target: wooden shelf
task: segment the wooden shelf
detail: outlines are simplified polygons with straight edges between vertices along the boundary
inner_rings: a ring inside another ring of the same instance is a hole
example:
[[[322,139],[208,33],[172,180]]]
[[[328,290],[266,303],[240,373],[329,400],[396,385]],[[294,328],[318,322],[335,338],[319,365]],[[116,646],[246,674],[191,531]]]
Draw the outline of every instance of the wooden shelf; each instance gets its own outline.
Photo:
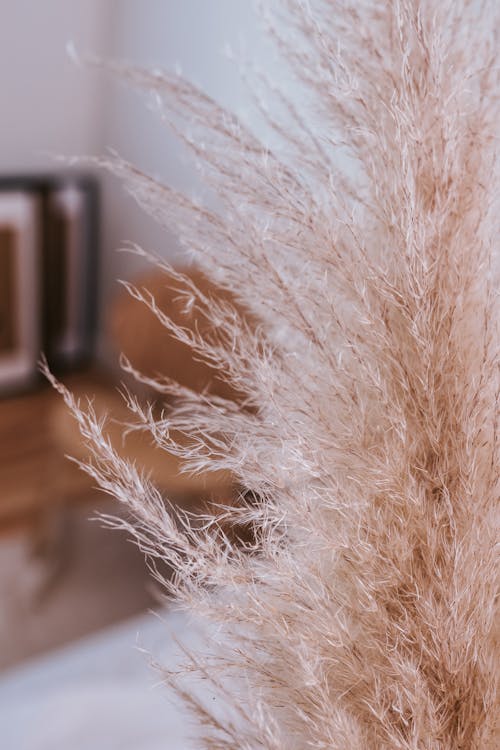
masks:
[[[48,386],[44,385],[36,392],[0,400],[0,531],[21,524],[31,523],[84,493],[90,493],[92,485],[89,479],[66,459],[60,445],[55,444],[51,422],[51,415],[60,397]]]
[[[0,532],[13,525],[32,523],[60,509],[81,501],[95,499],[94,481],[64,456],[69,455],[85,461],[87,453],[74,420],[59,395],[47,385],[36,392],[0,401]],[[233,478],[227,472],[216,472],[194,476],[181,470],[179,459],[155,447],[148,434],[133,432],[124,440],[121,425],[131,418],[113,384],[91,371],[62,379],[78,397],[91,396],[97,414],[109,413],[114,419],[108,423],[107,433],[117,451],[124,457],[133,461],[147,472],[153,480],[169,497],[185,507],[194,507],[201,502],[212,499],[223,502],[230,502],[234,495]]]

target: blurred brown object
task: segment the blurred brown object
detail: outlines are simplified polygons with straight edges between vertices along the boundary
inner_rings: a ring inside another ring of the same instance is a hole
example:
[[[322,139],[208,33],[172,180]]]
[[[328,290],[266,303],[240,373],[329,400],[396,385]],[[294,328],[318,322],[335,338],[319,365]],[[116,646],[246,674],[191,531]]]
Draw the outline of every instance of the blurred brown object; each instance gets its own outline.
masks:
[[[150,475],[155,484],[183,506],[205,508],[210,501],[232,503],[235,493],[234,479],[229,473],[220,471],[193,475],[182,471],[181,459],[155,446],[148,432],[135,430],[127,433],[123,425],[130,422],[130,414],[112,379],[94,378],[83,379],[71,390],[80,399],[90,397],[98,415],[108,414],[107,434],[118,454],[132,461]],[[240,396],[229,384],[220,378],[218,371],[196,358],[190,348],[176,339],[144,304],[132,297],[126,290],[122,290],[110,307],[107,323],[116,352],[122,352],[141,373],[150,377],[160,374],[196,391],[205,391],[233,400]],[[203,333],[208,324],[199,313],[186,310],[185,302],[180,298],[181,282],[171,280],[161,271],[156,270],[134,280],[134,284],[149,291],[160,309],[178,325]],[[87,458],[87,452],[73,418],[63,403],[59,402],[52,411],[51,430],[53,438],[63,452],[83,461]],[[204,295],[236,303],[228,292],[219,289],[197,270],[188,270],[189,276]],[[146,394],[149,400],[157,394],[151,392]],[[176,436],[182,444],[184,438]]]
[[[139,469],[143,469],[157,486],[167,491],[170,497],[189,504],[198,498],[214,495],[231,495],[233,482],[229,474],[221,471],[204,474],[182,473],[182,463],[176,456],[161,449],[153,443],[148,432],[135,430],[126,433],[125,423],[130,422],[130,413],[122,397],[112,384],[96,378],[88,378],[72,384],[68,384],[77,397],[90,398],[94,409],[98,417],[109,416],[105,433],[119,455],[136,464]],[[75,423],[64,402],[59,402],[52,411],[51,420],[51,433],[55,442],[68,454],[81,461],[86,461],[88,454]],[[181,443],[186,439],[177,434],[173,436]]]
[[[161,374],[197,392],[205,391],[233,400],[238,400],[240,396],[231,385],[222,379],[219,372],[194,356],[191,348],[178,340],[164,328],[155,315],[142,303],[134,299],[127,293],[121,293],[110,308],[108,328],[118,353],[123,353],[137,369],[149,377]],[[209,329],[209,325],[203,316],[193,308],[186,310],[185,302],[180,294],[188,288],[183,282],[169,280],[165,274],[156,270],[140,277],[133,282],[135,286],[146,289],[154,298],[161,311],[177,325],[197,331],[202,335]],[[200,291],[209,298],[227,301],[247,317],[230,293],[214,285],[203,273],[196,269],[190,269],[185,272]]]
[[[35,392],[0,401],[0,529],[29,524],[39,529],[52,524],[60,510],[95,497],[93,481],[76,465],[64,456],[68,455],[83,462],[89,457],[75,421],[59,395],[48,386]],[[130,415],[117,389],[117,378],[97,369],[64,377],[64,383],[83,403],[90,398],[98,415],[109,414],[108,434],[117,452],[143,469],[168,496],[185,507],[202,509],[215,508],[213,503],[232,504],[237,493],[233,477],[221,471],[196,475],[182,472],[182,464],[177,457],[156,447],[147,432],[133,431],[124,436],[123,424],[130,421]],[[226,398],[237,399],[239,394],[218,376],[217,371],[195,358],[189,348],[175,339],[145,306],[121,290],[109,311],[108,325],[117,352],[123,351],[137,369],[149,376],[161,373],[197,391],[205,390]],[[187,312],[178,294],[179,282],[170,282],[163,273],[156,271],[139,278],[135,283],[150,290],[159,307],[178,324],[203,331],[207,324],[198,314]],[[205,295],[232,301],[228,293],[220,290],[198,271],[188,272]]]

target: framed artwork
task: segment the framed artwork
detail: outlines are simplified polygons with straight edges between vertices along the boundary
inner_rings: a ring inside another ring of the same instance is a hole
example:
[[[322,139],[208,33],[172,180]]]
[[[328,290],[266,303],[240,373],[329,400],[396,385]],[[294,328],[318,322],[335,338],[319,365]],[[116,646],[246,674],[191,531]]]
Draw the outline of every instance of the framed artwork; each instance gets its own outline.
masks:
[[[43,351],[54,371],[73,369],[85,363],[92,353],[95,338],[97,295],[96,289],[98,242],[98,226],[97,222],[98,192],[97,183],[92,177],[78,174],[25,175],[0,177],[0,395],[27,388],[38,380],[38,359]]]
[[[36,191],[16,189],[0,189],[0,393],[22,389],[35,381],[37,377],[37,365],[41,350],[40,287],[41,257],[40,252],[41,224],[40,201]]]

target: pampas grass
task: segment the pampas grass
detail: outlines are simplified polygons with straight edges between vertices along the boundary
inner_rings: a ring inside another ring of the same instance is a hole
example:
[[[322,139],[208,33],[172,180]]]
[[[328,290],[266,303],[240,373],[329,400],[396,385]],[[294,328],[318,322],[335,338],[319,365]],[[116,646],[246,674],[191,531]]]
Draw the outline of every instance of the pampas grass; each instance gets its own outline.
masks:
[[[183,280],[180,294],[209,324],[203,337],[166,319],[147,290],[129,287],[167,327],[243,394],[242,405],[182,388],[160,376],[147,383],[176,404],[160,414],[129,396],[133,428],[149,430],[154,443],[185,458],[188,471],[230,469],[243,493],[240,505],[222,510],[217,520],[176,517],[147,478],[114,451],[92,409],[84,409],[59,385],[94,455],[87,469],[103,488],[131,510],[130,530],[152,562],[167,561],[176,571],[173,580],[161,580],[180,605],[213,623],[220,636],[209,641],[206,652],[187,656],[187,666],[209,682],[231,708],[221,715],[168,675],[198,717],[204,746],[211,749],[492,750],[500,745],[496,732],[498,664],[495,636],[499,467],[499,315],[497,263],[500,197],[497,157],[499,112],[498,3],[461,0],[320,0],[310,3],[290,0],[263,21],[297,82],[301,106],[255,74],[255,103],[267,128],[269,147],[239,120],[179,75],[113,65],[128,81],[155,94],[163,118],[202,165],[204,183],[218,197],[215,209],[176,192],[114,155],[102,160],[159,223],[175,229],[198,265],[259,321],[253,327],[228,303],[209,298]],[[251,525],[252,541],[238,544],[224,532],[221,519],[226,523]],[[176,271],[155,259],[170,285],[181,281]],[[261,92],[267,88],[275,108],[261,105]],[[174,442],[174,430],[191,436],[187,445]],[[141,378],[133,363],[124,360],[124,368]]]

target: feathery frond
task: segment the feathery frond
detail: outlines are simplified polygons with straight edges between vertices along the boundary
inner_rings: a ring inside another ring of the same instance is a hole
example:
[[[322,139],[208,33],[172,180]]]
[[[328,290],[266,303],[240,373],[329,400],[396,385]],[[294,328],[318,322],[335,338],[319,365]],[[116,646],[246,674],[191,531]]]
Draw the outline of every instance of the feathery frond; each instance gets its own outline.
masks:
[[[249,499],[226,513],[236,523],[251,524],[254,541],[239,546],[215,523],[174,523],[158,491],[109,447],[91,410],[82,412],[65,393],[95,456],[90,470],[104,489],[129,506],[136,520],[131,529],[146,553],[175,567],[175,578],[164,583],[181,604],[218,625],[222,635],[192,664],[217,687],[230,680],[235,716],[223,719],[190,697],[206,732],[206,748],[409,750],[494,750],[500,741],[495,731],[499,663],[496,638],[499,459],[499,351],[498,250],[500,199],[498,163],[500,13],[496,2],[412,0],[289,0],[269,22],[269,31],[304,95],[300,107],[272,85],[269,90],[282,115],[260,108],[275,147],[269,147],[233,115],[177,74],[114,66],[130,83],[155,93],[164,119],[204,167],[204,182],[217,197],[216,209],[179,194],[116,156],[104,160],[151,215],[176,232],[204,272],[233,293],[259,323],[251,328],[237,311],[189,289],[190,302],[210,324],[208,335],[197,336],[167,322],[145,291],[133,290],[171,330],[220,371],[244,397],[244,406],[177,388],[158,379],[157,391],[176,395],[177,405],[159,422],[152,411],[138,409],[139,420],[161,447],[178,452],[196,470],[229,469]],[[172,429],[191,436],[189,444],[175,445]]]

